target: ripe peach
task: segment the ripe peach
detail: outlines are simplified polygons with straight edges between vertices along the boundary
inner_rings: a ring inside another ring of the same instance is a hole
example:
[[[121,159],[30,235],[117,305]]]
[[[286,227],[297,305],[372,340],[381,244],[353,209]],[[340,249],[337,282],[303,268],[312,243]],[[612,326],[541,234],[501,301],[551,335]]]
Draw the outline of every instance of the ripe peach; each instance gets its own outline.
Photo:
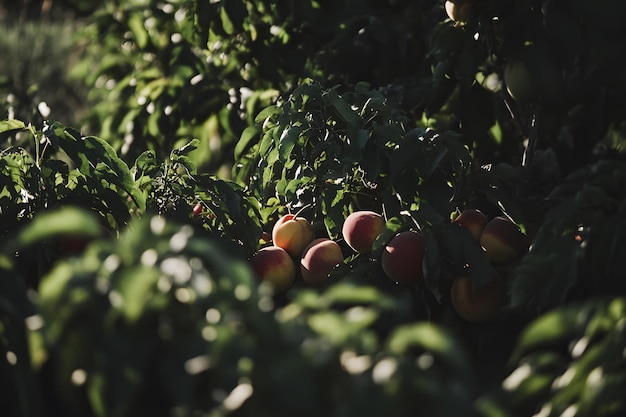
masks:
[[[506,289],[503,280],[497,276],[487,283],[478,293],[474,293],[472,281],[469,277],[462,276],[455,279],[452,285],[451,292],[451,302],[454,309],[463,319],[475,323],[483,323],[495,319],[498,315],[506,301]]]
[[[405,231],[397,234],[388,242],[381,256],[381,265],[384,272],[390,279],[398,283],[405,284],[420,282],[423,280],[423,274],[422,265],[425,252],[425,247],[421,233],[413,231]]]
[[[202,203],[198,203],[193,207],[192,211],[192,215],[195,219],[196,218],[201,216],[203,211],[203,207]]]
[[[483,230],[480,240],[480,244],[486,252],[487,256],[491,262],[498,264],[504,264],[512,261],[521,256],[528,250],[529,244],[528,236],[523,233],[514,222],[503,216],[498,216],[489,221]]]
[[[296,274],[295,264],[290,255],[282,248],[274,246],[269,246],[261,249],[252,257],[250,262],[252,267],[258,278],[262,281],[270,282],[274,287],[276,291],[281,292],[287,290],[294,282]]]
[[[273,245],[282,248],[288,252],[294,258],[299,258],[305,248],[314,238],[314,232],[312,227],[308,220],[302,217],[298,217],[293,214],[287,214],[280,218],[273,227],[272,234]]]
[[[487,216],[478,209],[466,209],[461,212],[453,221],[453,223],[463,227],[467,228],[476,239],[478,241],[480,241],[480,237],[484,228],[488,222]]]
[[[445,3],[445,9],[447,14],[450,19],[458,23],[464,24],[468,22],[474,4],[474,0],[447,0]]]
[[[385,223],[384,218],[379,214],[373,211],[362,210],[351,213],[345,220],[342,229],[342,235],[346,242],[355,252],[362,253],[367,253],[371,252],[373,244],[380,233]]]
[[[333,269],[343,261],[343,255],[340,246],[333,240],[326,238],[318,238],[314,240],[304,249],[301,260],[301,272],[303,280],[308,284],[315,286],[320,285],[326,280]]]

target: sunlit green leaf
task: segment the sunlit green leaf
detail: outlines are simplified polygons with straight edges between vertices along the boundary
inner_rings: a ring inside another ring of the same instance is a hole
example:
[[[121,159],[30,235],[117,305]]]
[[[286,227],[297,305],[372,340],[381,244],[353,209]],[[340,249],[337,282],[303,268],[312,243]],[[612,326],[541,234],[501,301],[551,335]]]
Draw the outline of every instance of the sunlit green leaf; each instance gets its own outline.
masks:
[[[6,132],[18,130],[23,130],[27,128],[26,124],[22,121],[14,119],[10,119],[12,120],[0,120],[0,134]]]

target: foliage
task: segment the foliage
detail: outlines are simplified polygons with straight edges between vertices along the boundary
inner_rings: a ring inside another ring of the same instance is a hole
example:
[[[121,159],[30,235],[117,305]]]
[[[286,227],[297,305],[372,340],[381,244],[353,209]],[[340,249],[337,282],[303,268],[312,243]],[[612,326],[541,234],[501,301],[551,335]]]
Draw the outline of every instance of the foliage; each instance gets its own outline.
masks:
[[[40,311],[44,322],[55,323],[44,329],[43,337],[47,360],[41,367],[41,372],[56,388],[55,395],[50,395],[51,407],[75,415],[120,415],[141,413],[168,415],[171,408],[215,407],[218,400],[210,395],[213,390],[231,391],[246,374],[238,372],[238,362],[258,344],[255,336],[246,335],[248,326],[260,332],[272,324],[263,313],[254,310],[259,300],[253,288],[253,276],[244,262],[230,256],[222,243],[204,238],[190,226],[178,227],[157,216],[139,221],[116,241],[94,242],[81,259],[70,259],[57,265],[40,285]],[[158,393],[158,401],[151,402],[151,410],[145,409],[146,399]],[[53,374],[47,375],[47,368],[55,369]],[[84,353],[75,355],[77,348]],[[193,394],[199,391],[207,395]]]
[[[77,59],[81,46],[74,36],[78,23],[70,20],[60,21],[22,20],[11,15],[12,19],[0,20],[3,35],[0,41],[0,48],[3,52],[0,58],[0,118],[27,120],[40,124],[46,119],[61,120],[70,125],[78,124],[84,113],[84,98],[85,92],[79,82],[70,78],[68,74],[73,63]]]
[[[111,140],[114,147],[127,162],[134,160],[147,147],[163,157],[185,137],[197,137],[201,142],[201,153],[194,157],[195,162],[206,170],[215,171],[223,164],[232,165],[232,150],[242,131],[253,123],[255,114],[308,77],[332,82],[353,83],[366,79],[381,85],[400,77],[408,77],[416,70],[429,71],[426,66],[415,67],[411,57],[414,53],[422,54],[425,48],[418,23],[426,8],[418,4],[387,2],[364,2],[356,8],[352,1],[332,2],[305,1],[301,2],[238,1],[218,2],[192,1],[171,1],[148,5],[139,0],[120,3],[107,2],[82,34],[89,46],[73,74],[91,87],[90,99],[95,105],[87,123],[92,131]],[[373,50],[385,51],[386,67],[369,65],[367,61]],[[408,43],[404,36],[407,31],[413,35]]]
[[[625,408],[620,394],[624,386],[624,363],[623,348],[626,341],[624,331],[625,300],[621,298],[608,299],[600,298],[560,308],[544,315],[531,324],[522,334],[511,359],[511,372],[502,383],[503,395],[514,414],[540,413],[547,416],[555,416],[573,412],[582,416],[617,416],[624,413]]]
[[[81,206],[98,213],[104,226],[118,228],[127,223],[130,217],[130,206],[145,207],[145,202],[142,195],[136,192],[134,182],[127,166],[117,155],[107,142],[94,136],[84,136],[79,132],[58,123],[45,123],[40,132],[32,125],[13,119],[1,123],[2,133],[10,142],[30,142],[35,151],[32,155],[23,147],[17,145],[7,147],[2,153],[2,169],[3,173],[2,194],[2,237],[9,237],[22,222],[30,220],[37,211],[52,208],[60,204]]]
[[[106,141],[94,136],[88,136],[56,122],[44,125],[41,130],[14,119],[0,122],[1,133],[9,143],[22,143],[35,150],[34,155],[18,145],[7,147],[1,154],[0,165],[2,176],[0,199],[0,235],[8,247],[17,245],[20,231],[42,212],[59,207],[73,206],[83,208],[95,215],[100,225],[95,231],[76,221],[59,220],[58,230],[47,225],[41,226],[49,231],[48,241],[25,245],[18,260],[20,270],[35,286],[39,279],[65,250],[59,247],[60,238],[95,238],[101,235],[112,237],[125,228],[133,217],[140,217],[147,213],[155,213],[189,221],[193,205],[200,203],[206,207],[205,213],[196,222],[197,227],[206,229],[239,245],[243,253],[249,254],[256,250],[261,232],[257,214],[258,203],[235,184],[204,174],[198,174],[188,155],[197,146],[194,141],[179,149],[172,150],[169,160],[159,162],[149,150],[141,155],[133,166],[129,167]]]
[[[190,208],[197,204],[201,204],[202,212],[194,220],[215,235],[237,241],[246,255],[250,255],[257,249],[261,231],[258,211],[259,205],[256,199],[244,192],[242,188],[233,182],[220,179],[210,175],[199,173],[190,156],[197,148],[199,142],[195,139],[182,147],[172,150],[167,160],[160,162],[152,151],[146,151],[139,156],[131,169],[136,186],[145,198],[148,211],[185,221],[193,214]]]
[[[624,304],[626,164],[624,157],[624,34],[620,26],[625,6],[619,1],[473,1],[465,24],[448,20],[442,1],[426,0],[273,2],[266,0],[178,1],[106,0],[87,6],[87,1],[55,2],[86,23],[77,35],[86,46],[72,74],[89,87],[93,110],[80,129],[47,118],[32,105],[44,99],[33,93],[18,104],[23,117],[0,121],[0,354],[0,414],[23,416],[231,415],[238,416],[397,416],[624,415]],[[298,270],[294,286],[280,294],[256,278],[247,260],[266,244],[274,222],[288,211],[311,220],[316,236],[338,241],[344,258],[319,288],[307,286]],[[467,207],[512,220],[531,242],[528,251],[504,266],[491,261],[473,234],[450,221]],[[399,286],[385,275],[380,259],[393,235],[406,229],[420,232],[424,240],[423,282]],[[451,291],[457,277],[469,277],[476,293],[498,278],[507,291],[499,316],[486,323],[469,322],[456,312]],[[386,220],[370,254],[355,254],[341,238],[345,216],[357,210],[375,210]]]

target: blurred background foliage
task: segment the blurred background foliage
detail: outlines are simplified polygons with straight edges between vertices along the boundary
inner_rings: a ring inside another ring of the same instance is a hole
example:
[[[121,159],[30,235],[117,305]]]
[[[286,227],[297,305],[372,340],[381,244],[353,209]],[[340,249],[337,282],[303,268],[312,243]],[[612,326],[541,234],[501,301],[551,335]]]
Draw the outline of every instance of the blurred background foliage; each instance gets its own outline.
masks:
[[[500,2],[484,0],[465,26],[447,20],[442,1],[433,0],[339,1],[307,0],[302,2],[166,0],[151,3],[143,0],[97,1],[22,0],[1,3],[0,18],[4,33],[0,85],[1,113],[29,120],[52,118],[108,140],[129,165],[147,148],[163,158],[173,149],[196,137],[201,143],[193,158],[200,169],[229,178],[235,144],[246,127],[254,124],[255,113],[291,93],[304,79],[312,79],[327,87],[367,82],[409,116],[413,126],[458,131],[479,164],[498,162],[518,164],[529,142],[533,150],[554,149],[558,157],[537,162],[530,177],[538,188],[556,173],[565,175],[597,153],[607,154],[622,149],[624,83],[620,77],[626,61],[621,44],[625,37],[614,17],[626,6],[607,0],[590,10],[585,1]],[[504,68],[512,59],[522,59],[531,64],[543,92],[542,99],[529,104],[511,100],[503,85]],[[530,154],[525,163],[533,165]]]

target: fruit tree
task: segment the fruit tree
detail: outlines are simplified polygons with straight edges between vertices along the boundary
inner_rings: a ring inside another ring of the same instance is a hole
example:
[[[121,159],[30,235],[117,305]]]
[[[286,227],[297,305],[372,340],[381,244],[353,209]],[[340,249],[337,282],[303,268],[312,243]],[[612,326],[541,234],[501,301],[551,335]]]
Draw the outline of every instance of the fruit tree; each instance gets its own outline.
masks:
[[[235,416],[310,417],[431,416],[436,417],[569,416],[614,417],[626,415],[626,278],[626,33],[621,29],[626,3],[616,0],[304,0],[300,1],[242,0],[80,1],[22,1],[0,6],[0,27],[7,52],[0,59],[0,114],[0,415],[20,417]],[[72,36],[37,38],[44,31],[72,30]]]

